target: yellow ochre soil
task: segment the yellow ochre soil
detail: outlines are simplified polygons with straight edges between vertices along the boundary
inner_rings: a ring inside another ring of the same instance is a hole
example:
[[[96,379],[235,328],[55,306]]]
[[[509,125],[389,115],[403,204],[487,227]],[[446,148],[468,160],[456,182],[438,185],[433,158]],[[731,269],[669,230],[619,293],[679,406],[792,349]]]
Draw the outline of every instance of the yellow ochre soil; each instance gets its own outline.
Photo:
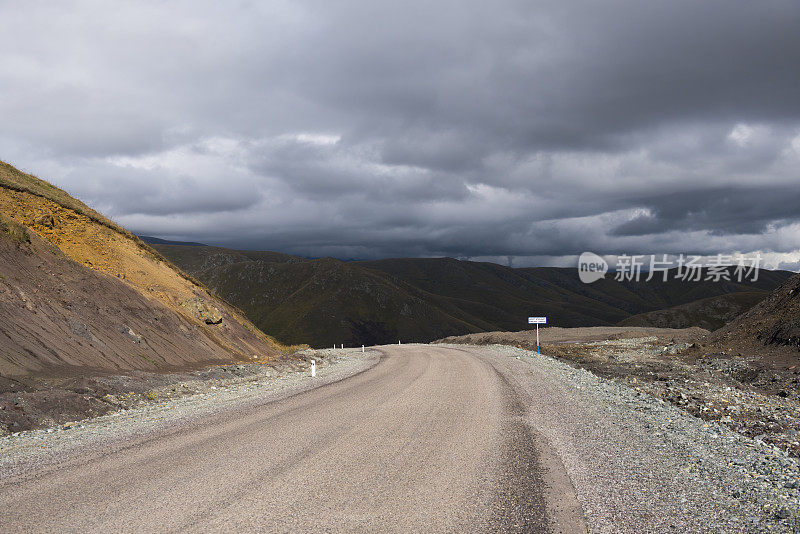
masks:
[[[0,213],[3,217],[20,223],[57,247],[71,260],[99,274],[110,275],[146,298],[166,307],[197,328],[212,344],[216,344],[230,354],[231,359],[255,361],[268,359],[283,352],[291,351],[295,347],[284,347],[252,325],[239,311],[213,295],[205,288],[183,273],[133,235],[61,190],[33,176],[23,173],[0,161]],[[34,244],[26,244],[30,252],[37,254]]]
[[[173,267],[158,259],[131,239],[109,228],[99,225],[86,216],[61,206],[52,201],[30,194],[0,188],[0,211],[18,222],[23,224],[57,246],[71,259],[90,268],[107,273],[122,279],[173,308],[194,296],[197,286],[178,275]],[[37,221],[48,215],[52,217],[53,225],[49,227]]]

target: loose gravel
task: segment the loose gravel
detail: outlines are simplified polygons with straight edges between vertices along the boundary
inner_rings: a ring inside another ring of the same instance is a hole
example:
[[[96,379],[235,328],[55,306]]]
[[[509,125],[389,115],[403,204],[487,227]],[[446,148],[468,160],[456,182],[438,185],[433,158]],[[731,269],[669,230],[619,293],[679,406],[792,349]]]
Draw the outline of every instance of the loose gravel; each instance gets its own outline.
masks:
[[[700,419],[675,406],[619,382],[598,377],[590,372],[537,353],[509,346],[493,345],[472,348],[483,351],[523,396],[529,424],[561,459],[581,502],[590,532],[800,532],[800,469],[797,460],[776,448],[733,431],[721,425]],[[451,345],[462,350],[466,345]]]
[[[159,390],[153,390],[151,402],[141,401],[134,407],[119,409],[106,415],[77,422],[70,422],[58,427],[20,432],[0,437],[0,479],[45,466],[60,464],[95,446],[110,444],[122,448],[134,440],[141,439],[170,427],[200,417],[208,417],[224,410],[243,409],[275,400],[348,377],[364,370],[377,363],[379,356],[372,350],[363,355],[360,349],[328,350],[307,350],[295,356],[292,366],[285,366],[277,375],[275,365],[249,366],[248,374],[242,377],[195,380],[188,383],[172,383]],[[316,360],[317,375],[314,379],[310,375],[310,362]],[[219,377],[221,373],[208,370],[209,375]]]

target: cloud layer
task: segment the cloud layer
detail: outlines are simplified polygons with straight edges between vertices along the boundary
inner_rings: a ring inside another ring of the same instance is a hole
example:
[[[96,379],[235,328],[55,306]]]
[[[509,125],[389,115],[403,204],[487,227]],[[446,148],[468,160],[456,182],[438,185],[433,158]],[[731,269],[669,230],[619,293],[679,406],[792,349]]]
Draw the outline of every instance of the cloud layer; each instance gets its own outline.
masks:
[[[800,43],[800,4],[792,0],[614,1],[385,2],[300,0],[291,2],[0,2],[0,118],[0,158],[53,181],[138,233],[308,255],[353,258],[442,255],[510,260],[518,264],[568,264],[585,249],[601,253],[701,253],[765,251],[777,263],[800,261]]]

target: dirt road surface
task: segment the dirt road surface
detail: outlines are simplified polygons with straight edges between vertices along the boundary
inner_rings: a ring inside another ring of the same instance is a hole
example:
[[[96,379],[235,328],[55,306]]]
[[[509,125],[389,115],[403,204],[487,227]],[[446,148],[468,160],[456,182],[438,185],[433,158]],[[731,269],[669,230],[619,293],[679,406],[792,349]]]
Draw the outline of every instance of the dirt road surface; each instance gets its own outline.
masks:
[[[4,532],[45,531],[259,531],[263,532],[340,531],[448,532],[457,531],[547,531],[579,532],[585,529],[580,507],[564,474],[525,423],[515,391],[489,361],[477,354],[441,346],[382,347],[380,363],[350,378],[255,407],[235,408],[188,422],[109,451],[98,445],[75,458],[0,479],[0,524]]]

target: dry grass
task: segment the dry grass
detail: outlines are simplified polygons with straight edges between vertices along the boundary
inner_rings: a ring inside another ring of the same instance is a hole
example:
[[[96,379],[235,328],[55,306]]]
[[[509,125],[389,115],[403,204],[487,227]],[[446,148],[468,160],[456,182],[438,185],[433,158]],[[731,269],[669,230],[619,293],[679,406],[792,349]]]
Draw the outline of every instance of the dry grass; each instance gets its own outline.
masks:
[[[179,275],[194,284],[206,288],[198,281],[182,271],[154,249],[130,232],[73,197],[61,189],[33,175],[22,172],[7,163],[0,161],[0,187],[13,191],[31,194],[50,201],[62,207],[70,210],[98,224],[121,234],[134,242],[140,248],[157,261],[163,262]]]
[[[0,187],[16,191],[29,193],[50,200],[59,205],[86,216],[90,219],[102,225],[128,236],[135,237],[126,230],[73,197],[64,191],[37,177],[23,172],[4,162],[0,162]]]
[[[0,234],[5,235],[17,243],[30,243],[30,234],[25,226],[17,222],[2,215],[0,215]]]

